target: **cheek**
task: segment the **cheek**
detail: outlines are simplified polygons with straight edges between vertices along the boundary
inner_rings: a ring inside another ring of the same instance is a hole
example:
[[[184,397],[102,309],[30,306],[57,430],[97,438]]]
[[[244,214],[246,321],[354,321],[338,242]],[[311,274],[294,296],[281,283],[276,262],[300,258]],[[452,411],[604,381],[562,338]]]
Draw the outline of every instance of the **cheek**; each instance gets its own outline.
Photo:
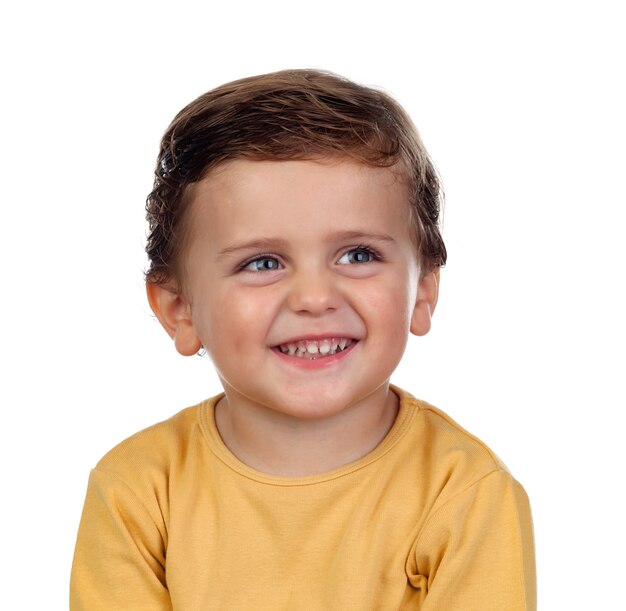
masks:
[[[272,302],[264,297],[262,289],[241,290],[239,287],[224,292],[215,299],[213,310],[215,314],[214,333],[222,337],[227,336],[228,340],[235,349],[251,341],[257,342],[266,335],[273,318]]]
[[[401,282],[387,284],[383,287],[376,291],[371,292],[366,298],[364,302],[368,307],[371,316],[381,324],[383,324],[390,330],[399,334],[408,333],[414,302],[414,296],[412,299],[409,283]]]

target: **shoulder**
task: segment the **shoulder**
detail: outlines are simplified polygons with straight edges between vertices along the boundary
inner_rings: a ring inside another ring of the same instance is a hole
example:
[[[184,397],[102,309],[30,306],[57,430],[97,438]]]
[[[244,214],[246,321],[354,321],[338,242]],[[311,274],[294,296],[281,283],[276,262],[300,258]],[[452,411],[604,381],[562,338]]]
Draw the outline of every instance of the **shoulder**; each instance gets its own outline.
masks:
[[[147,541],[157,557],[162,545],[167,545],[170,516],[170,502],[172,495],[183,495],[194,482],[198,469],[187,469],[191,461],[204,459],[207,446],[201,424],[203,416],[212,413],[215,398],[183,410],[167,420],[140,431],[117,445],[100,460],[90,474],[81,527],[84,541],[101,540],[101,535],[107,528],[111,529],[110,536],[112,540],[121,533],[130,533]]]
[[[480,439],[466,430],[446,413],[440,409],[422,400],[416,398],[404,390],[394,387],[394,390],[400,398],[401,409],[412,413],[412,425],[414,433],[431,453],[437,454],[439,459],[447,456],[482,466],[482,468],[490,470],[506,469],[505,465],[495,453]]]
[[[501,460],[486,444],[461,426],[443,411],[422,400],[417,399],[405,391],[394,387],[401,400],[401,409],[410,414],[410,425],[405,446],[419,468],[420,477],[426,479],[433,495],[432,501],[436,506],[444,503],[454,496],[473,486],[494,473],[500,478],[514,480]]]
[[[416,456],[414,473],[423,487],[424,511],[416,531],[407,566],[410,581],[416,584],[428,581],[428,597],[432,608],[535,609],[535,576],[532,519],[527,495],[502,462],[486,444],[466,430],[441,410],[394,387],[401,400],[401,406],[411,415],[406,457]]]
[[[95,470],[124,480],[139,476],[145,479],[148,474],[166,475],[176,463],[184,459],[193,445],[199,442],[204,437],[199,423],[204,414],[212,409],[218,396],[182,410],[167,420],[160,422],[138,432],[121,442],[108,452],[97,464]]]

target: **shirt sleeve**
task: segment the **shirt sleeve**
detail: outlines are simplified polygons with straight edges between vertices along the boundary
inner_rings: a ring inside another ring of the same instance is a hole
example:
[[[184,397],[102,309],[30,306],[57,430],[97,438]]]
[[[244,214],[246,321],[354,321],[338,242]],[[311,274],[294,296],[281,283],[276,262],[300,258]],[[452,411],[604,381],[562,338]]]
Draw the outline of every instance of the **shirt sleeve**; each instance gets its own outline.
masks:
[[[72,569],[70,591],[70,611],[111,611],[115,610],[170,611],[172,607],[165,579],[165,551],[167,544],[167,531],[157,508],[147,508],[129,487],[110,474],[94,469],[90,476],[87,494],[78,534]]]
[[[505,470],[497,470],[489,474],[454,496],[437,509],[427,521],[416,541],[411,559],[416,562],[408,571],[410,580],[415,586],[426,590],[421,609],[425,611],[441,610],[452,611],[534,611],[536,607],[536,582],[532,520],[527,496],[520,484]]]

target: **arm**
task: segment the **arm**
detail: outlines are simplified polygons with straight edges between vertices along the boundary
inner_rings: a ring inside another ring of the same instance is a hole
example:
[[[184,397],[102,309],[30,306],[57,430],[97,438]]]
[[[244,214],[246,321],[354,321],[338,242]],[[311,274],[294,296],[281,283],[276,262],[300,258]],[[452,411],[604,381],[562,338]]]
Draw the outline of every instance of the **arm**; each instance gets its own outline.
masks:
[[[91,474],[76,546],[71,578],[70,607],[72,611],[117,611],[121,610],[168,611],[172,609],[165,579],[165,551],[167,543],[167,532],[157,505],[151,512],[127,485],[105,472],[94,470]]]
[[[450,499],[429,518],[414,547],[416,573],[410,578],[422,587],[425,582],[427,591],[422,611],[444,609],[448,611],[534,611],[536,607],[536,586],[532,521],[527,497],[521,486],[505,470],[498,470],[487,475]]]

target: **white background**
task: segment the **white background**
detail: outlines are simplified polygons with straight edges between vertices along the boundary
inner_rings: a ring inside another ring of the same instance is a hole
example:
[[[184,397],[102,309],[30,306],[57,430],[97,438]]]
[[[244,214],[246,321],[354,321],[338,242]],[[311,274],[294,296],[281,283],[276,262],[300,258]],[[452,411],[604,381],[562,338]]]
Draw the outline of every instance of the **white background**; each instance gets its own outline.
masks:
[[[214,2],[61,2],[23,2],[1,17],[2,103],[0,140],[2,381],[2,551],[3,599],[10,609],[65,609],[73,546],[89,470],[102,454],[124,437],[220,390],[207,359],[180,357],[149,312],[142,285],[145,198],[150,189],[159,138],[174,114],[198,94],[233,78],[289,67],[320,67],[390,91],[411,113],[443,178],[447,196],[445,229],[450,261],[442,276],[441,297],[431,336],[412,342],[394,381],[445,410],[497,452],[529,492],[535,517],[540,609],[617,609],[623,601],[625,527],[624,476],[624,268],[626,121],[624,21],[615,2],[399,1],[231,2],[226,7]]]

